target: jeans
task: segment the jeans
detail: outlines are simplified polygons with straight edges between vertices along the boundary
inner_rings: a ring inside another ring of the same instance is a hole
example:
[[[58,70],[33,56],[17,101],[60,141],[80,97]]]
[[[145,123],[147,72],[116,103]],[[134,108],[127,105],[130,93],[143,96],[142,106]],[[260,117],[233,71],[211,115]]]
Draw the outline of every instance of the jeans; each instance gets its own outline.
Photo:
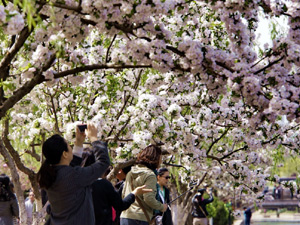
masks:
[[[120,225],[149,225],[149,223],[145,221],[137,220],[130,219],[126,218],[121,218],[121,220]]]

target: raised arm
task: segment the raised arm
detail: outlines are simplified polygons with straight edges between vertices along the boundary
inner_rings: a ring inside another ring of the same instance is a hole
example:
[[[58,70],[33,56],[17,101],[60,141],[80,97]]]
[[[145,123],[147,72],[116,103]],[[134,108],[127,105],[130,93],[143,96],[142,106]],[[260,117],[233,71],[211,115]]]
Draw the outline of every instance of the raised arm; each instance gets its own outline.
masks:
[[[95,159],[95,163],[89,166],[83,168],[79,167],[74,168],[77,172],[78,184],[81,186],[87,186],[91,184],[98,178],[102,176],[110,164],[110,159],[108,153],[107,144],[108,143],[97,140],[97,132],[98,132],[95,126],[91,124],[88,124],[86,133],[88,137],[92,143],[92,150],[94,153]]]

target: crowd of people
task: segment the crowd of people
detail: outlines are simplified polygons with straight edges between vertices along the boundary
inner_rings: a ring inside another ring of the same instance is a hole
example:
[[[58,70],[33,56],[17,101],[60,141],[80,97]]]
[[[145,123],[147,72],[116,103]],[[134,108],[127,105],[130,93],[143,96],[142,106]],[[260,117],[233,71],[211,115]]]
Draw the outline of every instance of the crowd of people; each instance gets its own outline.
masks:
[[[137,157],[135,165],[124,168],[117,173],[118,182],[115,187],[105,178],[111,169],[107,143],[97,139],[98,131],[93,124],[88,124],[86,129],[83,133],[77,126],[73,150],[63,137],[57,134],[53,135],[44,142],[42,148],[42,153],[45,159],[37,175],[39,185],[44,190],[43,203],[50,202],[47,208],[48,216],[45,224],[62,225],[75,224],[100,225],[153,225],[153,220],[162,225],[173,225],[170,204],[170,191],[166,188],[171,177],[168,168],[159,168],[162,162],[162,152],[160,147],[156,145],[151,145],[140,151]],[[18,223],[13,220],[19,218],[19,209],[16,197],[12,190],[9,176],[3,175],[0,179],[0,225],[13,225]],[[210,199],[203,199],[204,189],[200,189],[193,199],[193,210],[194,224],[207,224],[207,216],[206,205],[214,200],[210,191]],[[30,191],[25,203],[28,225],[33,223],[33,212],[37,212],[34,193]],[[82,148],[86,137],[91,141],[91,148]]]

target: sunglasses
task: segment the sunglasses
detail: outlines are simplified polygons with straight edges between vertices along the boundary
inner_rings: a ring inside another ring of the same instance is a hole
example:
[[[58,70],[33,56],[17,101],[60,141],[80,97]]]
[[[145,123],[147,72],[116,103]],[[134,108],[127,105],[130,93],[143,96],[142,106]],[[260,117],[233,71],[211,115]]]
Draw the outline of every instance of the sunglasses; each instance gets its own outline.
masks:
[[[166,179],[170,179],[172,177],[168,176],[163,177]]]

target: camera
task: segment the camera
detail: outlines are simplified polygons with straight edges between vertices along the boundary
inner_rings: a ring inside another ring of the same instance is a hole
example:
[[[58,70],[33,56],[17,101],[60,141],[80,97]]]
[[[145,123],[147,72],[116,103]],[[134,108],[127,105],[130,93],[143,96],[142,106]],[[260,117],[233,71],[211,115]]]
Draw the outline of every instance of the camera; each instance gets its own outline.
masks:
[[[86,128],[87,130],[87,124],[79,124],[81,125],[77,125],[80,131],[80,132],[84,132],[85,130]]]

